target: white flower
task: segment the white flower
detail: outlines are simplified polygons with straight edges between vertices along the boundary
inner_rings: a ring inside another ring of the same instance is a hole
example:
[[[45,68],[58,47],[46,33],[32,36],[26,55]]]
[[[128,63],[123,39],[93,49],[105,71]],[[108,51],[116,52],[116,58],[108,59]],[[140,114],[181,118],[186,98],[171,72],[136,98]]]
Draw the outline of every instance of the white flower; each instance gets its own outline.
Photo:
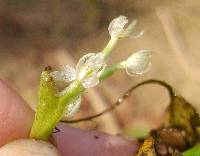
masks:
[[[82,57],[79,61],[76,67],[76,71],[78,76],[78,78],[82,83],[82,85],[86,88],[94,87],[95,86],[99,83],[99,76],[101,75],[104,70],[106,66],[106,61],[105,63],[104,55],[101,53],[88,53],[88,54]]]
[[[132,21],[127,27],[128,28],[124,28],[125,26],[128,22],[128,20],[126,16],[122,16],[122,15],[118,17],[113,19],[110,23],[108,29],[109,33],[112,39],[113,38],[124,38],[130,36],[133,31],[134,27],[136,26],[137,22],[136,20]],[[141,33],[132,36],[132,37],[137,38],[143,35],[144,31],[139,32]]]
[[[138,52],[133,54],[129,57],[128,58],[127,60],[122,62],[121,64],[126,70],[127,74],[131,76],[135,74],[140,74],[138,75],[143,74],[150,70],[151,64],[150,60],[152,53],[152,52],[148,50],[141,50]]]
[[[124,31],[124,27],[128,22],[128,20],[126,16],[120,16],[118,17],[113,19],[110,23],[108,29],[109,33],[112,39],[112,37],[114,37],[118,36],[119,37],[122,33]]]
[[[106,62],[105,61],[102,53],[89,53],[85,55],[79,60],[79,61],[75,69],[67,65],[65,65],[63,66],[64,70],[62,71],[55,71],[49,74],[53,77],[53,79],[56,81],[60,81],[69,82],[74,80],[77,79],[81,82],[84,87],[84,88],[88,88],[96,86],[99,82],[99,77],[100,75],[104,70],[106,66]]]
[[[50,74],[53,78],[55,81],[59,81],[70,82],[76,79],[78,79],[82,84],[84,88],[88,88],[96,86],[99,82],[99,78],[101,74],[104,70],[106,66],[106,63],[104,57],[102,53],[89,53],[85,55],[79,60],[79,61],[75,69],[67,65],[64,65],[63,68],[65,70],[61,71],[55,71],[50,73]],[[65,113],[65,116],[70,117],[72,116],[79,110],[81,102],[81,96],[78,96],[72,100],[67,109]],[[63,91],[65,92],[70,88],[68,87]],[[62,91],[61,94],[59,95],[62,95]]]

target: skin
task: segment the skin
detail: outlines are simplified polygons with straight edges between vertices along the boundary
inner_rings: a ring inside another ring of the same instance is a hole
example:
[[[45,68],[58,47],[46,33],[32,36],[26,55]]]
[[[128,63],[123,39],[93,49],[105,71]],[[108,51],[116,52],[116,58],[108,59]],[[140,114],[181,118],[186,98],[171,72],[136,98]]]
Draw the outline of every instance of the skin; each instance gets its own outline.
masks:
[[[131,156],[135,153],[137,149],[137,145],[136,141],[127,140],[119,136],[114,136],[94,131],[86,131],[70,127],[63,124],[59,124],[58,128],[62,131],[53,135],[55,141],[54,141],[59,151],[63,156],[72,155],[76,156],[85,155],[90,156],[94,155],[101,156],[110,156],[108,155],[117,156]],[[4,81],[0,80],[0,147],[6,144],[16,140],[24,138],[28,138],[29,133],[31,128],[34,116],[34,112],[20,96]]]

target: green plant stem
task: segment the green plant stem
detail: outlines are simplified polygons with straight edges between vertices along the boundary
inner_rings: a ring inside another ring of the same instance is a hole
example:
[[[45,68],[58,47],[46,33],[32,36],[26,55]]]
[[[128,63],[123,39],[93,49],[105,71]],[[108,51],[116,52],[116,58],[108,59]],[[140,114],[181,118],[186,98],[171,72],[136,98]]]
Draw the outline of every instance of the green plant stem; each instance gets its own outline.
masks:
[[[106,46],[103,50],[102,53],[103,53],[105,58],[109,58],[108,57],[112,50],[115,46],[117,43],[119,39],[116,37],[113,38],[112,37]]]
[[[118,64],[116,64],[112,66],[109,68],[105,69],[105,71],[100,75],[99,79],[102,80],[107,78],[111,76],[117,71],[123,68],[120,63]]]
[[[65,105],[67,103],[72,102],[70,101],[74,99],[72,98],[74,98],[78,95],[82,94],[84,92],[85,88],[84,88],[79,80],[75,80],[77,81],[72,82],[68,88],[68,89],[61,92],[64,92],[60,94],[64,94],[58,98],[58,104],[61,105]]]

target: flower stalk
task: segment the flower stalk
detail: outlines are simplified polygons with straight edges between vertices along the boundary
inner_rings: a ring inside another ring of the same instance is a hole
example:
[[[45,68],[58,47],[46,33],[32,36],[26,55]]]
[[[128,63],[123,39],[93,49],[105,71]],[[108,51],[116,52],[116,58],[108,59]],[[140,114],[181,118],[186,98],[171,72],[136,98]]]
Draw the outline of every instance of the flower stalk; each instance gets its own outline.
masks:
[[[102,52],[105,58],[109,58],[108,57],[113,49],[117,43],[119,39],[120,38],[114,37],[116,38],[111,38],[107,45],[106,46],[103,50]]]
[[[31,138],[39,139],[44,140],[48,140],[48,138],[52,133],[58,122],[64,117],[71,117],[79,110],[81,101],[81,97],[85,90],[92,87],[98,85],[100,81],[105,79],[109,77],[119,70],[121,69],[125,69],[129,75],[136,74],[141,74],[149,69],[150,61],[150,51],[140,52],[134,54],[126,60],[119,63],[110,67],[107,67],[107,61],[110,54],[113,49],[117,43],[119,39],[121,39],[128,36],[136,24],[132,22],[125,30],[124,27],[128,22],[127,18],[124,16],[119,16],[111,21],[108,29],[111,38],[105,48],[101,52],[97,53],[89,53],[83,56],[79,61],[76,68],[71,67],[67,65],[63,66],[65,70],[59,71],[53,71],[49,68],[47,68],[42,72],[41,76],[39,94],[39,102],[30,135]],[[56,85],[56,81],[62,81],[70,84],[60,93]]]
[[[117,64],[116,64],[108,68],[103,72],[99,78],[101,80],[103,80],[109,77],[110,77],[115,73],[121,69],[123,69],[123,66],[119,63]]]

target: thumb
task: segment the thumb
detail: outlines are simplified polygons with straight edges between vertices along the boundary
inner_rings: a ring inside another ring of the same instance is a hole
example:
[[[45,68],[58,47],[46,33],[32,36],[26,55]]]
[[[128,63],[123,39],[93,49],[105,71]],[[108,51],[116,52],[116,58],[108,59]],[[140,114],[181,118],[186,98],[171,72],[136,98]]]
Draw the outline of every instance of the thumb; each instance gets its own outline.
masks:
[[[4,82],[0,79],[0,146],[1,146],[13,140],[15,140],[21,138],[26,138],[29,134],[31,126],[33,121],[34,113],[31,109],[21,97],[10,87]]]

